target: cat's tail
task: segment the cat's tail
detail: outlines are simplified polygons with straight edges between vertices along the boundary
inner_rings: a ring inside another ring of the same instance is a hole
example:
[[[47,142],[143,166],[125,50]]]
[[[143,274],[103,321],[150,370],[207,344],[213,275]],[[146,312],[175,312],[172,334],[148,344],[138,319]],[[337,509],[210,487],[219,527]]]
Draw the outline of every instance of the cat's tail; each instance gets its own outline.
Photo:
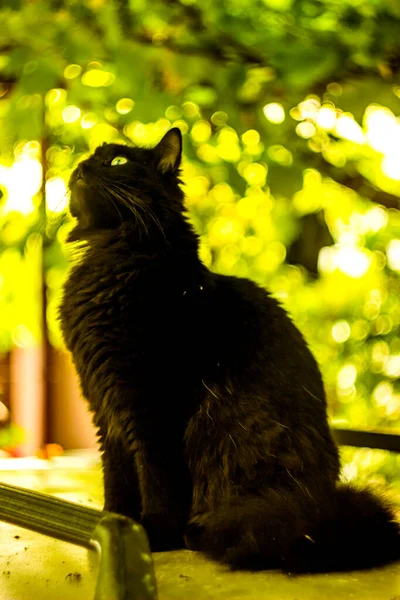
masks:
[[[360,490],[347,485],[339,485],[325,506],[311,508],[311,498],[306,502],[297,495],[270,491],[267,496],[242,498],[213,512],[204,513],[193,518],[188,525],[185,541],[190,549],[203,551],[209,556],[235,569],[263,570],[270,568],[280,568],[294,573],[344,571],[375,567],[400,559],[400,527],[395,518],[395,513],[389,502],[368,490]],[[316,521],[315,516],[319,510],[321,514]]]
[[[394,508],[388,500],[368,490],[361,490],[343,484],[336,489],[333,514],[327,519],[320,522],[314,529],[314,543],[304,538],[296,543],[287,557],[287,568],[293,572],[332,571],[341,571],[370,568],[380,566],[400,559],[400,529],[399,524],[396,520]]]

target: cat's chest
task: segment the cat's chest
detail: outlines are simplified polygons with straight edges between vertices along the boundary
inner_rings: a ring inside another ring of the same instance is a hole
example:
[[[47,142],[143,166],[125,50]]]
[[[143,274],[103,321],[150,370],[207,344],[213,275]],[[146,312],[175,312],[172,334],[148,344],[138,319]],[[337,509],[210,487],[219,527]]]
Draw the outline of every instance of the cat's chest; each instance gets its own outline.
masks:
[[[71,351],[76,350],[86,343],[88,337],[97,344],[108,344],[140,351],[150,348],[156,350],[181,343],[189,344],[189,334],[199,317],[195,315],[192,298],[187,298],[186,287],[179,282],[167,283],[159,278],[144,278],[133,271],[124,271],[115,264],[115,268],[104,272],[87,269],[73,272],[65,286],[65,291],[61,312],[64,336]]]

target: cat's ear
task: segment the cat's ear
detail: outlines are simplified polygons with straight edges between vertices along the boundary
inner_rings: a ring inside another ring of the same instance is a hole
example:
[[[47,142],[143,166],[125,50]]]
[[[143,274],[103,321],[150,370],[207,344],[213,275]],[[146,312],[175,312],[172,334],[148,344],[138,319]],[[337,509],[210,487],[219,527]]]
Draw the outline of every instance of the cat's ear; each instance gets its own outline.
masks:
[[[154,149],[156,154],[157,168],[160,171],[164,174],[168,172],[175,172],[179,167],[181,159],[182,145],[182,137],[180,129],[175,127],[168,131]]]

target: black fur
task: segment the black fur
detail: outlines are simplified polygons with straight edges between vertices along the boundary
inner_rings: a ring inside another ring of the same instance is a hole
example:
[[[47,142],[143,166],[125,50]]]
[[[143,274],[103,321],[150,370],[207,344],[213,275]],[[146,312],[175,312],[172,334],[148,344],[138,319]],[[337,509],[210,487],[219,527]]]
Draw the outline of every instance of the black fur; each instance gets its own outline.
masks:
[[[83,257],[73,265],[67,280],[60,313],[64,338],[73,358],[100,437],[104,472],[105,508],[132,517],[145,525],[153,551],[184,547],[199,550],[233,568],[256,569],[279,567],[289,571],[323,571],[370,567],[396,559],[400,554],[399,529],[390,508],[373,494],[338,484],[339,458],[327,424],[325,393],[319,369],[303,338],[283,309],[270,295],[249,280],[213,274],[198,260],[198,240],[185,218],[179,172],[181,141],[179,130],[172,129],[154,149],[134,148],[112,144],[102,146],[74,172],[71,178],[71,211],[79,220],[69,239],[83,243]],[[129,162],[111,167],[110,160],[116,156],[124,156]]]

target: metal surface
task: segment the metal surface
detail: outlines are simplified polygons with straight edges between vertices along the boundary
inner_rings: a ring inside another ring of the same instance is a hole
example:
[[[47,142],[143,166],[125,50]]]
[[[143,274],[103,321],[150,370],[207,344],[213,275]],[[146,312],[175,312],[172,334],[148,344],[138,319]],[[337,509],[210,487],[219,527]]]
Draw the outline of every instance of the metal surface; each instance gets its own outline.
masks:
[[[341,445],[345,445],[357,447],[363,447],[386,450],[394,452],[400,452],[400,435],[377,432],[332,428],[332,432],[337,443]]]
[[[15,525],[21,526],[46,535],[85,547],[90,547],[90,542],[93,531],[105,514],[100,511],[62,500],[49,495],[6,484],[0,482],[0,519]]]
[[[148,541],[145,531],[141,526],[130,519],[119,515],[93,509],[37,492],[2,483],[0,483],[0,520],[32,530],[39,533],[97,551],[100,555],[100,567],[94,600],[157,600],[157,592],[153,564]]]
[[[112,599],[125,600],[157,600],[156,583],[149,544],[143,528],[129,519],[110,513],[102,519],[93,532],[91,543],[94,547],[98,547],[101,554],[100,569],[96,587],[95,600],[108,600]]]

